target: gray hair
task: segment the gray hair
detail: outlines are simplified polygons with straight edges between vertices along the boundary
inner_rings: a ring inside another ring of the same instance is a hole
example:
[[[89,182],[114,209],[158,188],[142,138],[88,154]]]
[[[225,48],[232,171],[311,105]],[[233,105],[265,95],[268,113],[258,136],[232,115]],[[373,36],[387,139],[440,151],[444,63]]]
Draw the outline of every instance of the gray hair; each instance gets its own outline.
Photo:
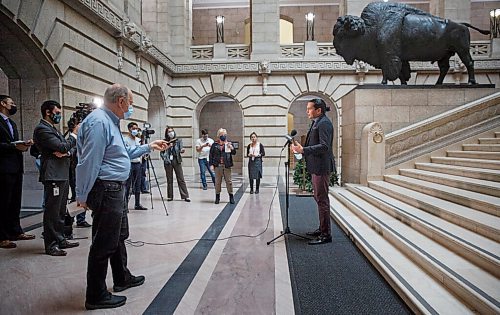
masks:
[[[127,87],[123,85],[117,84],[113,84],[113,85],[107,88],[104,95],[104,102],[107,103],[116,103],[120,97],[128,98],[128,95],[129,91]]]

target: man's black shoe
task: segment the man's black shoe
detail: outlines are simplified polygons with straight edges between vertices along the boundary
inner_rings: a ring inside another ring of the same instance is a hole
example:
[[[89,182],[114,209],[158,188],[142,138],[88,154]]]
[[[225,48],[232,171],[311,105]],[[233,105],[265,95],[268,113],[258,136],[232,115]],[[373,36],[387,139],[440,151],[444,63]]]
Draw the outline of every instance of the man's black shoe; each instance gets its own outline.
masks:
[[[82,228],[87,228],[92,226],[92,225],[85,221],[81,222],[80,222],[76,224],[77,227]]]
[[[57,246],[55,246],[48,250],[46,250],[46,254],[53,256],[66,256],[67,254],[67,252],[63,250],[62,250]]]
[[[317,230],[309,232],[306,233],[307,236],[310,236],[317,237],[321,235],[321,233],[320,229],[317,229]]]
[[[145,190],[140,192],[143,194],[148,194],[151,192],[147,190]]]
[[[130,280],[124,284],[122,285],[114,285],[113,288],[114,292],[120,292],[125,290],[129,288],[139,286],[143,284],[145,280],[145,277],[143,276],[131,276]]]
[[[147,208],[142,206],[143,205],[138,205],[133,209],[138,210],[147,210]]]
[[[309,241],[308,244],[311,245],[317,245],[321,244],[330,243],[332,242],[332,238],[329,234],[329,236],[319,236],[317,239]]]
[[[59,243],[59,248],[61,249],[65,249],[69,248],[78,247],[79,245],[79,243],[77,242],[70,242],[66,240],[63,241]]]
[[[107,298],[100,301],[94,303],[85,301],[85,308],[88,310],[102,309],[109,308],[114,308],[122,306],[126,303],[126,299],[128,299],[124,296],[119,296],[110,294]]]

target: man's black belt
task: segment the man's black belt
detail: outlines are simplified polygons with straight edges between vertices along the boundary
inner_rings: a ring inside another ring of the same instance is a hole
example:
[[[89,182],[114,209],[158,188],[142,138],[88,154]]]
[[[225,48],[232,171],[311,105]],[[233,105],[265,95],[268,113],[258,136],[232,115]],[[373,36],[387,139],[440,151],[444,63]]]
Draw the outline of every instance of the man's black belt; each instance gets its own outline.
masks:
[[[123,181],[111,180],[103,180],[98,178],[97,180],[96,178],[96,183],[107,183],[105,182],[116,183],[122,185],[126,185],[127,181],[128,180]]]

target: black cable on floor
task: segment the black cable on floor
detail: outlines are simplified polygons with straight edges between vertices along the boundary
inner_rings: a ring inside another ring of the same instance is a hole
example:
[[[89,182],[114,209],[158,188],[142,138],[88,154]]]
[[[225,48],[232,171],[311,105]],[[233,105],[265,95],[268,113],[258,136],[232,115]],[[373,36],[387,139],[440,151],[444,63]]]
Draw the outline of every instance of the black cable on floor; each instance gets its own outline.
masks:
[[[214,239],[203,238],[186,240],[171,242],[161,243],[149,242],[138,240],[139,241],[134,241],[130,239],[125,240],[125,244],[135,247],[141,247],[145,245],[149,245],[160,246],[169,245],[180,244],[198,241],[219,241],[242,237],[249,238],[255,238],[260,236],[264,234],[268,230],[270,222],[271,211],[273,203],[277,193],[279,185],[279,179],[280,177],[278,173],[277,181],[274,193],[269,207],[268,214],[268,218],[267,223],[265,229],[261,232],[255,235],[250,235],[242,234],[229,236],[229,237]],[[288,147],[285,146],[280,153],[278,165],[278,171],[280,167],[284,149]],[[285,174],[286,177],[289,174]]]

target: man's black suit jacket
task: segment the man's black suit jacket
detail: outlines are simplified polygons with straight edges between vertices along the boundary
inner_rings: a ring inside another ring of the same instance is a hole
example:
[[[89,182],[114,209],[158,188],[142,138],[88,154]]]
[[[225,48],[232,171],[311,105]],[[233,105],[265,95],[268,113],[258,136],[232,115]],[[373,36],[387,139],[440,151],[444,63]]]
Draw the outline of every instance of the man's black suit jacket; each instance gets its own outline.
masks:
[[[17,127],[14,121],[9,118],[11,124],[13,128],[14,133],[13,137],[11,134],[8,126],[3,117],[0,114],[0,174],[10,174],[23,173],[23,158],[22,151],[18,150],[12,142],[19,140],[19,136],[18,132]]]
[[[35,129],[34,132],[34,142],[41,154],[41,163],[40,176],[39,180],[42,182],[47,181],[60,181],[69,179],[69,170],[70,158],[69,157],[58,158],[53,154],[54,152],[67,153],[71,150],[72,146],[55,127],[48,122],[42,119]]]
[[[313,124],[307,135],[303,153],[306,160],[306,166],[309,173],[319,175],[325,175],[334,171],[335,167],[334,157],[332,152],[333,132],[333,126],[327,115],[323,115],[318,118],[317,122]]]

